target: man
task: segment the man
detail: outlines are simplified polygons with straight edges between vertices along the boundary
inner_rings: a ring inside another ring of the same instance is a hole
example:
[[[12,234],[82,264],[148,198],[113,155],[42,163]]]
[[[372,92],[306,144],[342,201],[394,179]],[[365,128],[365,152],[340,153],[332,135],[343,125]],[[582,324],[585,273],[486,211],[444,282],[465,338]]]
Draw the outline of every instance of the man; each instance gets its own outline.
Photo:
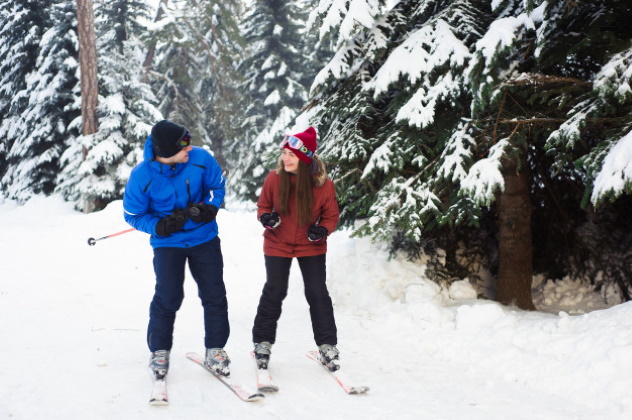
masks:
[[[167,120],[163,120],[154,125],[144,147],[144,160],[132,170],[124,195],[124,218],[135,229],[151,234],[150,242],[154,252],[153,264],[156,277],[155,293],[150,306],[150,317],[147,334],[147,342],[151,353],[150,366],[157,378],[164,378],[169,368],[169,356],[172,346],[175,317],[184,297],[183,286],[186,261],[197,285],[204,312],[206,363],[219,374],[228,376],[230,372],[230,361],[224,349],[230,332],[228,319],[226,291],[223,279],[223,260],[215,217],[222,203],[225,192],[225,181],[219,163],[203,148],[191,146],[191,136],[186,128]]]

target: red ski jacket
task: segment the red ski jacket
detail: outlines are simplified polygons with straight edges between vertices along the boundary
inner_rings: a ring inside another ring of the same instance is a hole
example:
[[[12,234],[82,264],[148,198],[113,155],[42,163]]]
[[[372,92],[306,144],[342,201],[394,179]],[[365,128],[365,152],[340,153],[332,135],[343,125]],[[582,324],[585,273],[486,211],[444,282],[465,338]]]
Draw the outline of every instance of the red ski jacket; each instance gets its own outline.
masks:
[[[314,177],[315,185],[313,189],[314,203],[311,223],[303,225],[299,225],[296,212],[295,195],[295,187],[291,189],[289,200],[289,214],[280,214],[281,223],[276,229],[266,229],[264,233],[264,255],[268,256],[289,257],[297,257],[321,255],[327,253],[327,245],[326,238],[321,241],[311,242],[307,236],[308,227],[317,223],[327,229],[330,235],[335,229],[339,218],[339,209],[333,182],[327,178],[324,166],[318,159],[318,170]],[[278,208],[278,192],[280,181],[279,168],[270,172],[266,178],[257,204],[258,206],[257,219],[264,213],[271,213]]]

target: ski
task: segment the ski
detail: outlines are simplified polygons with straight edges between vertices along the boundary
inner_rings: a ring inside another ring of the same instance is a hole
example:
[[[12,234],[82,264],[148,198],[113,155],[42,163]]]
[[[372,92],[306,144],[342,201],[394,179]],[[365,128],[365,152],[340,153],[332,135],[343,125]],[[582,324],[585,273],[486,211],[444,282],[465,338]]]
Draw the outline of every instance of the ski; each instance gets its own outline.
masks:
[[[263,392],[277,392],[280,388],[276,385],[275,385],[269,373],[268,369],[260,369],[256,364],[256,359],[253,350],[250,353],[255,363],[257,378],[257,385],[258,391]]]
[[[156,406],[165,406],[169,404],[168,401],[167,389],[166,376],[164,375],[154,374],[152,371],[153,383],[149,404],[149,405]]]
[[[306,354],[307,357],[315,361],[334,377],[343,390],[348,394],[356,395],[365,393],[369,391],[369,386],[350,386],[350,380],[341,372],[341,368],[333,372],[328,369],[322,362],[318,351],[308,351]]]
[[[205,369],[218,379],[243,401],[250,402],[258,401],[266,397],[261,392],[251,393],[248,389],[243,386],[232,381],[231,377],[220,375],[213,371],[205,362],[204,358],[195,352],[190,352],[185,355],[191,360]]]

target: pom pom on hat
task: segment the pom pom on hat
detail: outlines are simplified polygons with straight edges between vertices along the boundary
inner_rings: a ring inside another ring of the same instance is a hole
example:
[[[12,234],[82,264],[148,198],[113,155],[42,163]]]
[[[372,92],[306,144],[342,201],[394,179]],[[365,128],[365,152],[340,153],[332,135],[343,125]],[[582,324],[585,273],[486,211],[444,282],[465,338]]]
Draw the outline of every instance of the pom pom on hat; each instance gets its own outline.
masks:
[[[316,150],[317,146],[317,135],[316,131],[313,127],[309,127],[308,129],[303,132],[291,135],[301,140],[304,146],[311,152],[311,156],[313,156]],[[282,148],[286,148],[293,152],[301,161],[308,165],[310,165],[312,161],[312,157],[309,156],[300,150],[292,147],[290,145],[287,141],[284,141]]]
[[[178,145],[178,141],[183,138],[187,131],[185,127],[179,125],[167,120],[162,120],[153,126],[151,132],[152,141],[154,152],[157,156],[164,158],[168,158],[177,154],[182,148],[182,147]]]

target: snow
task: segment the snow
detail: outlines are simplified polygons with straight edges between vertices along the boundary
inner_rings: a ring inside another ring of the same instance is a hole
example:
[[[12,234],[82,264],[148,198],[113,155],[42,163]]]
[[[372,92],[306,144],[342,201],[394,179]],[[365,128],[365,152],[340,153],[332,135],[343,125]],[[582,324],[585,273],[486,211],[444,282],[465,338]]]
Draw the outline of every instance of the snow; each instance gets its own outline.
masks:
[[[624,102],[626,98],[632,95],[632,89],[629,84],[632,83],[632,47],[623,52],[613,55],[609,62],[605,64],[595,77],[594,84],[594,88],[600,91],[604,98],[608,98],[608,91],[612,90],[616,92],[613,96]]]
[[[145,331],[153,285],[152,254],[147,235],[135,231],[87,245],[88,236],[97,238],[130,228],[122,221],[122,204],[118,200],[99,213],[81,214],[58,197],[34,198],[21,207],[10,200],[0,204],[0,254],[4,256],[0,281],[0,396],[0,419],[191,419],[214,418],[247,420],[276,419],[531,419],[548,420],[629,419],[632,413],[632,302],[588,311],[583,310],[600,297],[583,289],[584,300],[567,301],[577,315],[559,311],[555,302],[539,302],[542,312],[526,312],[475,297],[476,293],[466,279],[455,283],[446,291],[423,276],[423,267],[398,256],[388,261],[386,247],[365,239],[351,238],[348,231],[335,232],[329,239],[328,282],[335,307],[343,369],[355,384],[372,387],[364,396],[346,396],[330,376],[304,356],[314,345],[298,267],[294,264],[270,369],[281,390],[258,403],[242,403],[208,373],[185,358],[186,351],[203,351],[202,312],[193,280],[186,278],[186,297],[177,318],[169,381],[170,407],[148,407],[151,382],[146,370],[148,351],[145,344]],[[226,351],[231,355],[234,380],[254,387],[255,371],[249,355],[252,323],[264,278],[261,231],[252,209],[229,204],[218,213],[232,332]],[[560,296],[570,296],[580,287],[569,280],[561,282]],[[537,287],[552,297],[558,291],[552,282],[538,283]]]
[[[509,139],[502,139],[490,148],[489,156],[479,160],[472,165],[466,177],[461,180],[461,193],[470,197],[475,201],[484,205],[489,205],[494,198],[494,194],[497,189],[504,190],[504,179],[501,172],[501,160],[504,154],[504,151],[510,147]]]
[[[434,122],[435,109],[437,100],[437,96],[432,95],[431,92],[427,92],[424,88],[420,88],[411,98],[408,102],[401,107],[396,116],[396,121],[408,120],[410,125],[420,128],[425,128]]]
[[[384,173],[388,173],[392,163],[391,156],[394,150],[396,150],[391,140],[387,140],[386,142],[379,146],[373,151],[369,160],[360,178],[361,180],[365,180],[367,177],[371,177],[378,170]]]
[[[443,161],[438,171],[439,177],[450,179],[454,182],[467,177],[467,170],[465,167],[465,163],[472,160],[472,150],[476,144],[475,140],[468,131],[467,126],[460,125],[455,131],[449,140],[448,144],[442,153],[441,158]]]
[[[369,29],[374,25],[375,19],[382,10],[377,0],[320,0],[317,7],[312,10],[306,23],[307,30],[311,30],[314,26],[319,16],[322,20],[319,29],[319,39],[324,39],[327,34],[331,32],[337,32],[337,38],[336,45],[339,46],[352,38],[358,26]],[[389,2],[388,7],[393,7],[392,2]]]
[[[593,203],[597,202],[599,197],[611,192],[615,194],[620,194],[629,183],[632,182],[632,130],[613,146],[604,159],[603,165],[596,178],[591,199]]]
[[[349,64],[346,60],[347,55],[354,47],[352,43],[347,43],[336,52],[334,56],[319,72],[314,79],[309,91],[313,92],[317,87],[325,84],[331,75],[333,78],[339,79],[350,73],[350,68]]]
[[[512,45],[515,38],[523,27],[529,29],[534,29],[537,23],[543,19],[543,14],[548,2],[543,2],[540,6],[529,13],[525,13],[518,16],[511,16],[498,19],[491,24],[486,34],[476,44],[476,51],[480,51],[486,59],[486,65],[489,66],[497,51]]]
[[[415,85],[422,76],[429,73],[436,68],[448,64],[453,67],[463,66],[464,62],[471,56],[468,49],[454,34],[451,27],[444,21],[439,19],[436,24],[423,27],[409,35],[405,41],[391,52],[387,60],[380,68],[372,80],[364,86],[365,90],[373,89],[375,99],[382,93],[387,92],[390,85],[398,81],[400,75],[407,76],[410,86]],[[430,43],[431,47],[427,48]]]
[[[268,106],[269,105],[279,104],[281,98],[279,93],[276,89],[275,91],[272,91],[264,101],[264,105]]]

